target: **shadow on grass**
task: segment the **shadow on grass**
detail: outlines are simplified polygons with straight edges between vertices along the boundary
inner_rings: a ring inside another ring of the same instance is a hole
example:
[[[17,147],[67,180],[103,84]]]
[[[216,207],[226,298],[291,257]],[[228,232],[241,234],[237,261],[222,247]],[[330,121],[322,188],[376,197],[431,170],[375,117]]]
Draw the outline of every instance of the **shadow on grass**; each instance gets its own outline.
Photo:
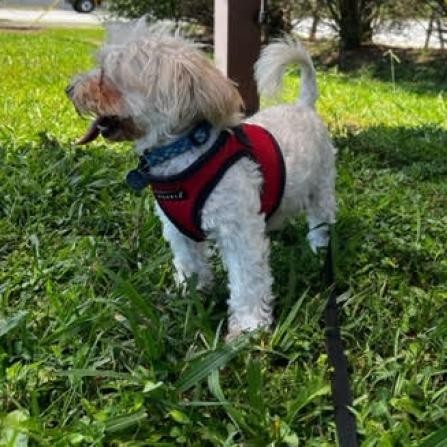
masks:
[[[366,266],[371,264],[375,270],[395,274],[394,262],[414,285],[437,284],[447,279],[431,246],[422,247],[412,242],[408,227],[412,232],[417,206],[436,221],[430,228],[430,238],[442,238],[440,217],[447,203],[443,190],[447,173],[447,131],[435,126],[424,126],[411,128],[376,126],[335,138],[340,151],[338,193],[340,207],[336,229],[340,263],[340,285],[348,285],[356,275],[362,275]],[[96,240],[98,260],[114,272],[124,272],[132,278],[142,265],[160,265],[161,270],[170,263],[166,245],[160,243],[160,224],[151,211],[152,206],[150,197],[138,197],[131,193],[124,181],[125,173],[135,162],[132,154],[116,152],[103,147],[93,147],[89,149],[68,148],[45,135],[38,146],[15,150],[5,165],[7,182],[0,188],[5,198],[4,212],[13,228],[59,235],[62,239],[69,236],[77,240],[92,237]],[[314,257],[306,243],[307,228],[303,219],[297,219],[272,236],[272,262],[279,300],[283,307],[288,307],[307,289],[315,295],[320,291],[322,258]],[[220,313],[224,313],[226,296],[226,276],[218,266],[219,291],[215,294],[215,306]],[[156,268],[151,280],[156,283],[160,271]],[[400,214],[402,209],[409,215]]]
[[[359,130],[342,137],[335,137],[336,146],[339,148],[337,194],[339,205],[336,228],[337,261],[339,270],[338,282],[341,287],[348,287],[360,278],[367,279],[369,275],[382,275],[397,284],[406,283],[417,287],[426,288],[445,283],[447,276],[446,268],[439,261],[439,253],[445,252],[447,244],[443,223],[447,201],[447,131],[436,126],[398,127],[377,126]],[[307,229],[304,220],[297,220],[272,236],[272,260],[276,280],[283,281],[293,273],[296,277],[295,296],[300,296],[306,289],[315,294],[321,290],[320,273],[323,261],[312,254],[305,239]],[[283,284],[279,286],[281,301],[287,306],[291,305],[285,298],[288,284]]]
[[[336,145],[339,149],[339,159],[342,159],[347,152],[360,157],[367,156],[371,169],[382,169],[386,168],[402,170],[408,175],[413,176],[415,180],[423,180],[427,179],[444,181],[447,173],[447,131],[439,126],[424,126],[416,127],[396,127],[378,126],[366,128],[356,132],[352,132],[345,137],[334,137]]]
[[[392,82],[390,52],[397,57],[398,61],[394,60],[395,81],[398,86],[407,90],[420,94],[432,93],[436,94],[447,88],[447,72],[444,68],[447,64],[447,51],[435,49],[417,49],[393,47],[381,45],[366,45],[360,49],[345,53],[343,71],[351,76],[366,74],[375,79],[385,82]],[[339,65],[339,53],[335,42],[323,41],[315,44],[309,44],[316,65],[321,69],[331,68]]]
[[[10,234],[25,237],[28,232],[45,235],[57,234],[64,238],[71,237],[79,239],[93,237],[106,241],[125,240],[117,245],[120,250],[120,257],[116,256],[115,263],[120,266],[129,264],[130,268],[139,261],[135,253],[140,251],[140,244],[157,223],[151,216],[144,223],[142,217],[150,213],[143,207],[142,200],[147,198],[133,194],[125,182],[125,177],[128,170],[136,165],[136,157],[128,151],[93,145],[87,148],[83,148],[62,142],[47,134],[40,134],[38,142],[34,142],[10,149],[0,148],[1,173],[4,179],[0,187],[0,194],[4,198],[0,207],[0,217],[11,229]],[[10,251],[16,246],[10,241]],[[141,234],[134,229],[141,230]]]
[[[447,173],[447,131],[437,126],[403,127],[376,126],[364,129],[343,137],[336,138],[336,143],[339,148],[339,171],[338,196],[341,204],[338,216],[337,230],[340,240],[340,254],[343,261],[343,277],[353,277],[359,273],[363,276],[368,271],[384,275],[417,287],[427,288],[445,283],[447,279],[447,270],[440,257],[447,245],[445,230],[445,209],[447,205],[446,183]]]

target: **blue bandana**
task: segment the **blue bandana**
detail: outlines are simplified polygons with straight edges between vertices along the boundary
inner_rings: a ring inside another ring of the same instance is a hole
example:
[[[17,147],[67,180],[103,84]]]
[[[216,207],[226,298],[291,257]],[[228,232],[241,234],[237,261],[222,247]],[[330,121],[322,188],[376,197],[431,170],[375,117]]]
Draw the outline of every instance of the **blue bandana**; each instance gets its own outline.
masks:
[[[150,168],[172,159],[190,150],[207,142],[210,137],[212,126],[208,121],[202,121],[187,134],[181,138],[167,145],[158,147],[147,151],[140,158],[138,169],[129,172],[126,179],[130,187],[138,192],[149,184],[149,180],[148,176]]]
[[[170,144],[149,150],[143,157],[151,168],[155,166],[178,156],[192,149],[193,147],[202,145],[209,139],[211,127],[210,123],[205,121],[199,124],[186,135]]]

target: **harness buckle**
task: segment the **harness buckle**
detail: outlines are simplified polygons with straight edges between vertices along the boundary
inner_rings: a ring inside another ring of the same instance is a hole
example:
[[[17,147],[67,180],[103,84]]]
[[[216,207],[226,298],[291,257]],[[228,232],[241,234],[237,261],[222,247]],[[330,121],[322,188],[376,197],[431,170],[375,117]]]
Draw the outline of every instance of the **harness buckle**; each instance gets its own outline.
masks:
[[[127,184],[135,191],[139,192],[140,191],[149,185],[150,181],[150,176],[149,174],[150,166],[145,156],[141,156],[140,159],[139,164],[137,169],[132,170],[127,174],[126,179]]]
[[[209,140],[211,131],[211,127],[212,127],[210,123],[205,121],[197,126],[188,136],[189,141],[191,142],[193,146],[200,146],[207,142]]]

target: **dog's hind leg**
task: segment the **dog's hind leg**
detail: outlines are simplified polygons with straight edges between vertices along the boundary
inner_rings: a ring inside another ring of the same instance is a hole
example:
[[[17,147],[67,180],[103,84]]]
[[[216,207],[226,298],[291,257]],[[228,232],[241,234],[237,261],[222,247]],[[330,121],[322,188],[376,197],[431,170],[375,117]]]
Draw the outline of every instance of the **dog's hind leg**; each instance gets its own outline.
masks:
[[[209,248],[206,242],[196,242],[181,233],[171,222],[158,207],[157,212],[163,224],[163,234],[165,238],[170,244],[174,258],[173,262],[176,270],[175,277],[176,284],[181,287],[185,287],[189,278],[196,274],[198,280],[197,287],[201,290],[209,290],[213,282],[213,274],[208,261]]]
[[[308,229],[307,239],[309,243],[311,250],[315,253],[317,253],[319,248],[324,248],[328,246],[329,240],[329,225],[327,221],[319,216],[314,214],[308,214],[307,219],[309,230]]]
[[[335,197],[332,188],[328,187],[321,190],[313,199],[307,208],[307,219],[309,230],[307,235],[307,239],[312,250],[315,254],[319,248],[324,248],[328,246],[330,233],[329,230],[329,225],[335,222]]]

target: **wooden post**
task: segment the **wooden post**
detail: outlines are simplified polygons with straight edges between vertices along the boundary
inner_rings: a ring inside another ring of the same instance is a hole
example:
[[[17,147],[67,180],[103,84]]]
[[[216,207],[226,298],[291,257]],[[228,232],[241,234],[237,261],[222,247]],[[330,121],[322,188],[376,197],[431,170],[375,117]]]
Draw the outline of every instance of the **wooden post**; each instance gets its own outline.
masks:
[[[244,100],[247,116],[255,113],[259,107],[259,100],[253,74],[253,66],[259,55],[261,43],[261,30],[259,22],[259,16],[261,0],[214,0],[214,52],[216,64],[226,76],[235,81]]]

